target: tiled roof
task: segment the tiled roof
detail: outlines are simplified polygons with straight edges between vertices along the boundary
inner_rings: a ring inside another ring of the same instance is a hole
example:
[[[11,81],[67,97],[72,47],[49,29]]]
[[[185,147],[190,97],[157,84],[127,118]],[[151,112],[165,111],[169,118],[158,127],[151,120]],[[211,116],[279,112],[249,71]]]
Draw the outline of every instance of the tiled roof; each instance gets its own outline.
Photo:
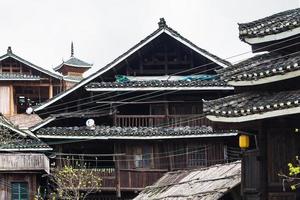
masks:
[[[182,88],[182,89],[186,88],[195,87],[199,88],[204,87],[228,87],[226,83],[224,81],[216,80],[208,80],[210,81],[202,80],[195,80],[191,81],[183,80],[174,81],[158,80],[154,80],[152,81],[130,81],[122,83],[116,82],[94,82],[89,84],[84,87],[87,89],[91,89],[112,88],[168,88]]]
[[[231,190],[237,186],[241,183],[241,161],[237,161],[231,163],[214,165],[209,167],[191,170],[183,170],[171,172],[166,173],[163,177],[158,180],[154,185],[146,187],[134,200],[182,200],[186,199],[191,200],[214,200],[219,199]]]
[[[18,73],[0,73],[0,80],[40,80],[40,77],[35,75],[22,74]]]
[[[45,138],[66,137],[64,138],[73,137],[84,138],[84,137],[104,139],[160,139],[164,138],[191,137],[209,137],[232,136],[237,135],[237,131],[214,131],[209,127],[181,127],[173,128],[151,127],[118,127],[100,126],[96,126],[93,130],[86,127],[54,127],[40,128],[36,133],[39,138]]]
[[[137,49],[141,48],[150,41],[154,38],[157,37],[163,33],[168,34],[172,37],[178,39],[182,43],[184,43],[193,48],[196,49],[198,53],[204,55],[207,57],[213,58],[213,61],[216,61],[226,67],[231,66],[231,63],[218,57],[211,53],[201,48],[194,44],[190,41],[182,36],[177,32],[168,26],[165,23],[161,25],[160,24],[159,28],[131,48],[129,50],[122,54],[111,62],[94,73],[87,77],[70,89],[63,92],[46,102],[45,102],[38,107],[33,108],[36,112],[41,110],[74,91],[92,81],[106,71],[112,68],[118,63],[122,60],[129,56],[133,53],[137,51]]]
[[[259,84],[261,80],[269,80],[260,83],[276,81],[272,79],[269,78],[274,76],[279,77],[275,80],[280,80],[284,79],[286,74],[295,74],[292,76],[286,76],[286,78],[293,78],[299,76],[294,72],[298,72],[300,68],[300,53],[296,52],[291,54],[285,55],[274,53],[267,53],[259,55],[253,57],[228,68],[217,71],[222,74],[221,79],[229,83],[229,85],[233,85],[237,86],[240,84],[251,85],[255,84]]]
[[[0,115],[0,151],[39,151],[52,150],[49,146],[38,139],[33,137],[22,131],[13,126],[13,124],[8,121],[4,116]]]
[[[209,119],[213,119],[218,122],[218,116],[220,119],[219,121],[226,121],[226,118],[231,119],[242,119],[239,121],[246,121],[279,116],[283,115],[300,113],[300,89],[295,91],[271,92],[250,92],[242,93],[222,98],[215,100],[208,101],[204,101],[204,111]],[[248,116],[254,116],[251,118],[245,118]]]
[[[65,61],[61,64],[53,69],[56,71],[58,70],[64,65],[65,65],[73,67],[87,68],[91,68],[92,64],[90,64],[77,58],[72,56],[71,58],[66,61]]]
[[[275,14],[270,16],[247,23],[243,23],[239,24],[239,31],[240,37],[242,40],[246,38],[263,37],[263,36],[275,34],[291,30],[300,26],[300,8],[296,8],[296,9],[289,10]]]
[[[36,114],[29,114],[31,115],[25,114],[17,114],[10,117],[9,118],[10,121],[16,126],[20,129],[25,130],[23,129],[27,129],[41,122],[43,120]]]

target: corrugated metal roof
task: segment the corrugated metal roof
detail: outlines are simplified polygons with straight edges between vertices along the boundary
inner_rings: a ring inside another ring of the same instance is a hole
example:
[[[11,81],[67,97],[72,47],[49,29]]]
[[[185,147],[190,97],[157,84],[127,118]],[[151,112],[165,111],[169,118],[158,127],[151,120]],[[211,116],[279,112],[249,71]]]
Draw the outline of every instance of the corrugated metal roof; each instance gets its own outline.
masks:
[[[191,200],[195,199],[206,200],[215,200],[220,198],[231,189],[240,184],[241,180],[241,161],[237,161],[231,163],[216,165],[205,168],[198,169],[173,172],[169,172],[160,179],[152,186],[146,187],[134,200],[159,200],[184,200],[188,199]]]

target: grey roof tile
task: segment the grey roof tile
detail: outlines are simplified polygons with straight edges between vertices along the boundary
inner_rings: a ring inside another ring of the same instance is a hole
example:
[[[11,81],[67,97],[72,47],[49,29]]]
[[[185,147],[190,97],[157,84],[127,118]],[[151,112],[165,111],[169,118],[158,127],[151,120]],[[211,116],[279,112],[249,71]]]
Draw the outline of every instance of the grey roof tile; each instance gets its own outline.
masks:
[[[32,75],[17,73],[0,73],[0,80],[40,80],[40,76]]]
[[[261,37],[268,35],[276,34],[294,29],[300,26],[300,8],[295,8],[297,9],[293,9],[285,11],[260,19],[247,23],[240,23],[239,26],[239,35],[242,40],[246,38],[250,38]]]
[[[75,57],[71,56],[68,60],[63,62],[63,63],[58,66],[54,68],[52,68],[56,71],[60,69],[61,67],[65,65],[73,67],[85,68],[89,68],[88,69],[92,67],[93,65],[79,59]]]
[[[96,126],[95,129],[90,129],[86,127],[54,127],[40,128],[36,133],[38,137],[44,136],[58,136],[65,137],[74,136],[97,137],[112,137],[115,139],[124,137],[128,138],[133,137],[133,138],[138,137],[142,138],[146,137],[151,138],[165,136],[169,137],[190,136],[211,135],[211,137],[222,135],[224,136],[233,135],[237,133],[237,131],[213,131],[211,127],[178,127],[174,128],[152,127],[118,127],[100,126]]]
[[[204,102],[204,112],[209,115],[232,118],[243,116],[246,116],[265,113],[277,110],[283,110],[291,108],[295,108],[300,106],[300,90],[293,91],[271,92],[258,92],[260,91],[252,92],[247,92],[229,96],[222,98],[214,100]]]
[[[151,81],[130,81],[122,83],[116,82],[93,82],[85,86],[86,89],[105,88],[144,88],[151,87],[155,88],[166,87],[178,87],[182,88],[195,87],[225,87],[229,86],[224,81],[216,80],[196,80],[190,81],[186,80],[172,81],[158,80],[155,80]]]
[[[205,167],[197,169],[175,171],[167,173],[154,184],[145,188],[134,200],[142,200],[146,199],[151,200],[163,199],[174,200],[181,200],[185,199],[196,200],[207,200],[220,199],[227,193],[232,189],[237,186],[241,183],[241,162],[239,161],[229,163],[214,165],[209,167]]]
[[[278,75],[282,75],[291,72],[298,71],[300,68],[300,53],[298,52],[286,55],[282,55],[274,52],[272,53],[267,53],[260,55],[255,56],[225,69],[218,70],[218,73],[222,74],[220,79],[227,82],[230,81],[236,81],[234,82],[244,81],[257,80]]]
[[[20,130],[16,127],[2,115],[0,113],[0,151],[5,151],[9,150],[18,151],[26,151],[28,150],[33,151],[46,150],[50,150],[51,148],[46,144],[37,138],[35,138]]]

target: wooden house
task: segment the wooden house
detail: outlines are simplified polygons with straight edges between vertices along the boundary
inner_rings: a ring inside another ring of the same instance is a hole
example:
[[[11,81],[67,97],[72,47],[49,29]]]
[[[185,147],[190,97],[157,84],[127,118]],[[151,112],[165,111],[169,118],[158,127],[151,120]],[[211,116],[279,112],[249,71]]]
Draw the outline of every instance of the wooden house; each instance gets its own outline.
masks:
[[[0,200],[17,200],[21,199],[26,200],[33,199],[38,192],[38,188],[41,188],[45,182],[42,177],[43,174],[48,174],[50,170],[49,160],[44,153],[44,152],[52,150],[49,146],[38,139],[37,138],[22,131],[13,126],[3,115],[0,115]]]
[[[64,70],[63,76],[57,73],[51,72],[41,67],[37,66],[13,53],[11,47],[8,46],[7,53],[0,57],[0,113],[1,113],[7,116],[11,116],[25,112],[28,107],[35,106],[47,100],[69,88],[80,80],[79,78],[73,78],[69,76],[65,76],[64,73],[70,74],[73,70],[73,68],[68,68],[62,67]],[[80,60],[73,57],[66,63],[76,64],[75,61],[79,62]]]
[[[65,81],[64,88],[67,89],[71,88],[73,86],[77,83],[81,81],[82,78],[83,80],[83,73],[90,69],[92,66],[92,64],[90,64],[75,57],[74,56],[74,50],[73,41],[71,44],[71,57],[66,61],[65,61],[53,69],[57,72],[63,75]]]
[[[178,169],[187,169],[206,166],[213,164],[227,162],[238,159],[236,137],[237,131],[229,131],[213,130],[213,124],[203,117],[202,106],[202,98],[213,99],[234,93],[232,88],[219,79],[215,70],[230,66],[228,62],[195,45],[167,25],[164,19],[160,19],[158,29],[107,65],[103,67],[71,88],[41,105],[34,108],[35,113],[45,119],[31,129],[39,138],[48,143],[62,143],[52,146],[56,152],[55,165],[59,168],[67,162],[75,162],[82,157],[90,168],[99,168],[99,176],[103,178],[103,181],[99,198],[115,199],[116,197],[131,198],[145,187],[152,184],[166,172]]]
[[[299,102],[300,96],[299,78],[300,55],[298,50],[299,40],[299,26],[300,8],[286,11],[252,22],[243,24],[239,24],[240,34],[240,38],[252,46],[253,51],[257,52],[266,50],[269,52],[254,57],[223,70],[217,71],[222,74],[221,79],[235,87],[237,94],[220,99],[204,102],[204,109],[207,115],[207,118],[214,122],[219,127],[231,127],[249,133],[251,142],[249,149],[245,150],[243,155],[242,170],[242,192],[244,199],[249,200],[255,199],[286,200],[295,200],[297,197],[296,193],[288,188],[286,192],[283,191],[282,180],[278,175],[280,173],[288,173],[288,169],[287,164],[293,161],[300,152],[299,143],[300,136],[298,132],[300,116]]]

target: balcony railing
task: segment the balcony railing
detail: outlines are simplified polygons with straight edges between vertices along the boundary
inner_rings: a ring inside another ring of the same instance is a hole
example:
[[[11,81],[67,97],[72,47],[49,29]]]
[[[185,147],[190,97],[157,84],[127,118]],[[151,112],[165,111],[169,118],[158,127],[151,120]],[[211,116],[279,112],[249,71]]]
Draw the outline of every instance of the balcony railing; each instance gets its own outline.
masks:
[[[167,172],[167,169],[120,169],[118,174],[115,168],[97,168],[95,169],[81,169],[84,170],[91,170],[93,174],[94,177],[98,177],[101,178],[101,187],[99,187],[99,190],[104,191],[116,191],[118,190],[117,183],[119,181],[120,188],[119,189],[123,191],[135,191],[144,189],[147,186],[151,185],[155,182]],[[88,188],[80,188],[84,190]],[[55,168],[50,170],[55,171]]]
[[[127,127],[157,127],[161,126],[168,127],[191,126],[203,126],[201,125],[211,126],[213,122],[211,122],[202,115],[198,114],[192,114],[190,115],[116,115],[115,120],[115,124],[116,126]]]

